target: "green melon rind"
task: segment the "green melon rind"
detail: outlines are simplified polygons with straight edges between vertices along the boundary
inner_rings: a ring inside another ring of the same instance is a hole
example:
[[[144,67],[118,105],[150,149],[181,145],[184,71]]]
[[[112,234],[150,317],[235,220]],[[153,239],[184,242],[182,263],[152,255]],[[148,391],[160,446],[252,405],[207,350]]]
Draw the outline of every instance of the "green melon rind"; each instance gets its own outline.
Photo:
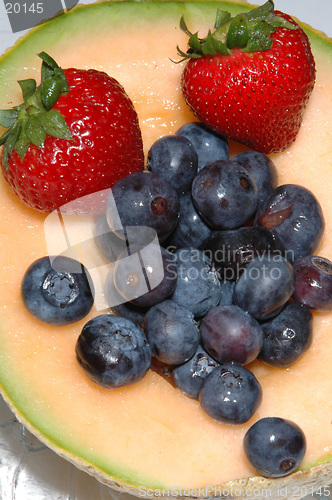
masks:
[[[239,500],[247,500],[249,491],[251,497],[258,498],[258,494],[254,493],[259,491],[262,496],[259,498],[267,498],[274,499],[287,498],[287,500],[298,499],[311,494],[321,488],[328,486],[332,481],[332,462],[317,465],[306,471],[299,471],[283,478],[271,479],[258,476],[226,482],[215,486],[213,491],[230,492],[230,496],[222,496],[224,500],[235,498]],[[69,451],[58,445],[52,440],[31,424],[13,403],[11,399],[0,384],[0,390],[5,400],[20,422],[49,448],[81,470],[91,475],[104,484],[118,491],[141,497],[148,494],[158,496],[170,496],[174,498],[183,498],[183,490],[179,489],[177,496],[175,488],[161,483],[136,482],[116,474],[114,469],[112,475],[92,463],[81,458],[76,457]],[[199,498],[186,495],[186,500],[196,500]],[[143,483],[144,489],[139,489]],[[212,491],[211,497],[215,496]]]
[[[190,24],[190,19],[209,14],[214,17],[216,1],[190,3],[182,2],[136,2],[106,2],[75,7],[69,12],[33,29],[0,57],[0,86],[3,88],[12,83],[13,68],[26,59],[26,68],[30,63],[28,58],[24,58],[24,54],[30,54],[31,61],[35,59],[35,55],[39,50],[51,51],[52,45],[58,43],[69,25],[70,40],[77,36],[96,23],[100,29],[109,29],[113,22],[120,29],[121,21],[126,25],[144,23],[150,23],[163,16],[173,22],[179,19],[183,13]],[[132,471],[122,469],[118,464],[107,463],[65,438],[66,448],[58,438],[56,424],[48,419],[40,420],[31,407],[29,392],[21,386],[21,379],[17,380],[13,377],[15,370],[8,360],[0,364],[0,389],[6,401],[22,423],[52,449],[81,469],[95,476],[100,480],[114,488],[137,494],[137,488],[141,485],[153,489],[166,489],[170,486],[152,478],[139,476]],[[229,482],[222,485],[225,490],[235,486],[245,495],[245,489],[250,486],[261,489],[268,488],[276,492],[286,484],[309,485],[318,478],[317,487],[327,485],[332,481],[332,470],[331,457],[326,457],[319,465],[313,464],[313,468],[294,473],[291,477],[272,480],[258,477]],[[325,35],[301,23],[308,35],[314,49],[322,51],[331,51],[332,41]],[[244,10],[244,5],[224,2],[223,8],[235,14]],[[6,73],[10,73],[11,81],[7,82]],[[83,458],[78,459],[73,455],[79,455]]]

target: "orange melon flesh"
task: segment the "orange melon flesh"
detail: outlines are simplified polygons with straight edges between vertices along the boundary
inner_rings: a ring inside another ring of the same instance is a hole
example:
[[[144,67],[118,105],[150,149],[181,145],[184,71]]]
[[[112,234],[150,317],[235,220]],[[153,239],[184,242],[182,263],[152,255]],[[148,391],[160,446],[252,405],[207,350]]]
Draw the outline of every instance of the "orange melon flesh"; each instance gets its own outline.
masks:
[[[287,369],[270,368],[257,361],[250,365],[262,385],[263,403],[248,423],[239,426],[225,425],[215,422],[202,411],[198,402],[188,398],[155,373],[150,372],[136,385],[115,390],[101,389],[84,375],[75,358],[75,344],[82,327],[89,318],[101,312],[94,310],[86,319],[72,326],[57,328],[45,325],[32,318],[21,303],[20,284],[25,270],[31,262],[47,253],[43,224],[45,216],[25,207],[10,191],[1,178],[0,315],[0,384],[3,395],[21,420],[45,442],[79,466],[87,468],[103,480],[114,480],[119,485],[155,488],[198,488],[255,476],[243,453],[242,439],[249,426],[263,416],[280,416],[296,421],[307,435],[307,451],[300,469],[307,470],[314,465],[332,461],[332,362],[332,313],[314,314],[314,338],[312,348],[296,364]],[[183,64],[175,65],[170,59],[176,59],[176,45],[186,48],[186,38],[179,28],[179,18],[183,12],[190,27],[202,27],[202,35],[213,24],[216,6],[213,2],[187,2],[115,3],[107,2],[77,8],[33,31],[0,59],[0,110],[20,102],[20,92],[16,80],[31,77],[39,78],[40,61],[35,53],[45,50],[63,67],[92,67],[105,71],[120,81],[134,102],[138,112],[146,151],[155,140],[163,135],[174,133],[179,126],[194,119],[184,104],[179,87]],[[278,168],[280,183],[297,183],[310,188],[320,201],[325,215],[326,228],[323,240],[317,253],[332,260],[332,215],[331,148],[332,45],[328,40],[308,28],[317,67],[317,82],[298,137],[294,145],[284,153],[271,156]],[[234,13],[245,10],[248,6],[217,2]],[[246,148],[231,142],[231,155]]]

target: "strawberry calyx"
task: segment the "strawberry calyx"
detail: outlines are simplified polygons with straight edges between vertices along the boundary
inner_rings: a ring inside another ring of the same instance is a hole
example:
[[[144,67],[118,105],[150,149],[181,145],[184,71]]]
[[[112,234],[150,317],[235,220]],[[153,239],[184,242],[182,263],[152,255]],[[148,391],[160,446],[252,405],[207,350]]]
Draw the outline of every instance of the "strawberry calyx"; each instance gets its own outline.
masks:
[[[180,28],[188,35],[189,39],[188,43],[189,47],[186,53],[177,47],[178,55],[182,57],[181,61],[193,58],[199,58],[207,55],[212,56],[216,54],[226,55],[230,55],[233,49],[239,49],[245,52],[265,51],[271,48],[273,43],[271,35],[279,27],[290,29],[297,29],[297,26],[293,24],[284,18],[274,13],[274,4],[273,0],[269,0],[264,4],[245,13],[240,13],[233,18],[229,12],[218,9],[214,27],[215,31],[209,31],[206,37],[202,38],[198,38],[198,32],[194,33],[190,32],[186,24],[183,15],[180,21]]]
[[[13,149],[17,152],[22,161],[31,143],[38,147],[43,147],[47,135],[59,138],[63,138],[69,140],[73,139],[67,124],[62,114],[52,107],[60,96],[69,93],[69,88],[68,83],[63,70],[48,54],[42,52],[37,55],[42,59],[41,76],[41,84],[37,87],[36,80],[31,79],[17,81],[21,88],[23,96],[23,103],[10,109],[0,110],[0,125],[8,130],[4,133],[0,139],[0,145],[4,145],[4,155],[3,155],[5,167],[8,168],[8,158]]]

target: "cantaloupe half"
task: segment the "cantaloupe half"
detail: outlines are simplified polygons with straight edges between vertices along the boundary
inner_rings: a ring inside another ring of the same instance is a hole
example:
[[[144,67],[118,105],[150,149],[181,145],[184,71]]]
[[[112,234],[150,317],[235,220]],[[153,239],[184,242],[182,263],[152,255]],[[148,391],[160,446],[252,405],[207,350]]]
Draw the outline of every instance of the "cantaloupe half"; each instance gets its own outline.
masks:
[[[142,381],[130,387],[114,390],[100,388],[85,376],[75,358],[75,343],[85,321],[63,328],[50,327],[36,321],[25,310],[20,299],[20,283],[25,270],[31,262],[47,253],[44,234],[44,216],[24,206],[10,191],[1,178],[0,212],[1,227],[0,346],[0,382],[2,394],[19,419],[43,441],[58,453],[112,487],[144,496],[153,490],[157,496],[170,490],[173,495],[202,496],[215,495],[240,498],[256,497],[259,489],[266,497],[300,498],[332,480],[332,313],[314,314],[314,340],[311,349],[292,367],[286,369],[270,368],[257,361],[250,366],[263,386],[263,403],[248,424],[236,426],[219,424],[203,413],[198,402],[187,397],[154,372],[149,372]],[[186,47],[186,38],[178,26],[182,13],[191,29],[200,27],[202,35],[213,24],[217,5],[236,13],[249,6],[224,2],[107,2],[78,7],[32,31],[0,58],[0,109],[19,103],[21,98],[17,80],[32,77],[39,78],[40,60],[36,54],[45,50],[63,67],[95,68],[105,71],[120,81],[135,104],[139,117],[146,151],[155,139],[163,135],[174,133],[179,126],[193,119],[181,96],[179,79],[184,64],[175,65],[170,59],[177,59],[176,46]],[[273,157],[279,171],[280,183],[293,182],[309,187],[320,200],[326,219],[325,235],[317,253],[332,259],[332,143],[331,139],[332,107],[332,43],[324,36],[306,27],[317,63],[317,82],[296,142],[290,149]],[[307,436],[307,451],[300,470],[285,478],[272,480],[257,477],[245,458],[242,447],[243,434],[256,420],[265,416],[279,416],[293,420],[301,426]],[[244,148],[231,143],[232,154]],[[100,312],[93,311],[89,317]]]

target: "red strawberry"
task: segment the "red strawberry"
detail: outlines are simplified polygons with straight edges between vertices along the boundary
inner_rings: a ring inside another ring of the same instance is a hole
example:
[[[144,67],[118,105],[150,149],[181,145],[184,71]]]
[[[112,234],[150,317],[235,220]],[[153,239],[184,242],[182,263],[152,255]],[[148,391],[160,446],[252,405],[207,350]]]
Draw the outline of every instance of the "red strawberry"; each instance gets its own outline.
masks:
[[[219,133],[264,153],[279,152],[290,146],[295,139],[300,127],[305,108],[314,86],[315,74],[315,65],[308,38],[302,29],[286,14],[274,11],[273,1],[269,0],[264,5],[244,14],[240,14],[233,18],[228,12],[218,11],[214,32],[201,39],[197,35],[190,32],[182,19],[181,27],[189,36],[189,50],[185,53],[178,49],[180,55],[189,59],[182,76],[182,90],[187,103],[198,119]]]
[[[0,124],[9,128],[0,141],[3,145],[0,159],[3,173],[13,191],[28,205],[40,211],[52,211],[66,203],[88,194],[100,191],[113,186],[119,179],[133,172],[142,170],[144,165],[142,140],[136,112],[131,101],[119,83],[105,73],[94,70],[62,69],[44,52],[39,56],[43,59],[41,84],[37,89],[35,80],[19,81],[25,102],[12,110],[0,111]]]

